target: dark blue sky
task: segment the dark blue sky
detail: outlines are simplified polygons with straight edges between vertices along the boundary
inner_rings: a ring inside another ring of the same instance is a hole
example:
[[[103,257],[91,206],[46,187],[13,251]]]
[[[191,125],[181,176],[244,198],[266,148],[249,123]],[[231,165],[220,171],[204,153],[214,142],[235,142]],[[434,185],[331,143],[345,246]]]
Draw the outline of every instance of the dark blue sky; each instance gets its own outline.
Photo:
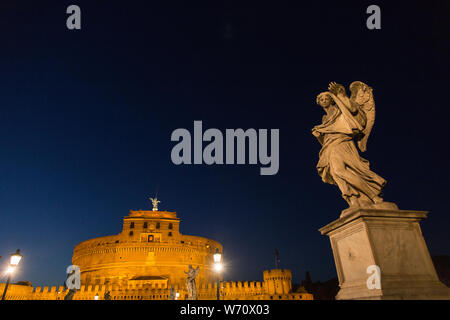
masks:
[[[353,80],[362,80],[373,87],[377,109],[377,119],[364,157],[370,160],[372,169],[388,181],[384,200],[396,202],[401,209],[430,210],[429,218],[421,224],[431,254],[450,254],[449,227],[450,195],[449,109],[449,1],[377,3],[382,9],[382,30],[371,31],[366,28],[366,7],[373,2],[360,1],[344,5],[335,1],[322,1],[236,5],[232,1],[197,2],[193,5],[165,1],[165,6],[150,5],[148,1],[7,1],[0,4],[0,255],[7,256],[20,247],[24,257],[15,280],[30,280],[35,285],[62,285],[74,245],[86,239],[120,232],[123,217],[132,209],[151,209],[148,199],[158,189],[161,209],[179,212],[182,233],[208,237],[223,243],[228,280],[261,280],[263,270],[274,266],[273,250],[278,247],[281,257],[281,266],[292,270],[297,283],[309,269],[314,280],[326,280],[337,275],[328,238],[320,235],[318,229],[337,218],[346,205],[336,186],[322,184],[315,167],[320,146],[309,130],[321,121],[322,111],[315,103],[315,97],[333,80],[348,86]],[[202,120],[204,128],[280,128],[280,170],[276,176],[259,176],[259,165],[233,166],[175,166],[170,159],[172,131],[179,127],[192,130],[193,120]],[[66,7],[77,3],[82,9],[82,31],[69,31],[66,27]]]

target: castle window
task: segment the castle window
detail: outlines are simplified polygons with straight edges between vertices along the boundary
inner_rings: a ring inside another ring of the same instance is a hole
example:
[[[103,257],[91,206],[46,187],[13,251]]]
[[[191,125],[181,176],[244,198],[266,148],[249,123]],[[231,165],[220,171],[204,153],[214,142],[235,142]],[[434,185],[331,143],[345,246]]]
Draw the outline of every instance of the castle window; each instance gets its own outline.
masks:
[[[145,229],[146,229],[148,225],[147,226],[147,222],[144,222],[143,227]]]
[[[134,222],[131,222],[130,225],[130,229],[134,228]]]
[[[169,223],[168,229],[173,229],[173,224],[171,223]]]
[[[149,235],[148,238],[148,242],[153,242],[154,240],[154,236],[153,235]]]
[[[129,234],[129,236],[133,236],[133,231],[130,231]]]
[[[172,236],[172,232],[169,232],[168,235],[170,238]]]
[[[157,222],[156,227],[156,229],[160,229],[160,222]]]

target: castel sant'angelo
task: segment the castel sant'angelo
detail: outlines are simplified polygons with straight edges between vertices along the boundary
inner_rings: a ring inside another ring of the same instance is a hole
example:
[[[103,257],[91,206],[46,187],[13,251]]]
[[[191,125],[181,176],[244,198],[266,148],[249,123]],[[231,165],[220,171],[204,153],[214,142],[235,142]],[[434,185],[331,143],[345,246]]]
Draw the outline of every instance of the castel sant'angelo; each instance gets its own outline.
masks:
[[[104,299],[107,292],[111,300],[166,300],[171,298],[170,291],[176,292],[176,299],[187,299],[186,273],[190,265],[195,268],[199,267],[199,272],[196,279],[198,299],[203,300],[217,299],[217,274],[213,268],[213,254],[223,252],[223,246],[216,241],[203,237],[180,234],[180,220],[175,212],[160,211],[155,206],[152,211],[140,210],[130,210],[129,215],[124,217],[122,230],[119,234],[90,239],[76,245],[73,252],[72,263],[81,269],[81,288],[73,295],[74,300]],[[220,299],[231,300],[241,299],[250,300],[312,300],[313,296],[301,288],[293,293],[291,271],[286,269],[275,269],[263,271],[263,282],[255,281],[220,281]],[[63,300],[69,289],[62,287],[32,287],[30,283],[24,282],[10,285],[6,299],[43,300]],[[0,284],[1,291],[4,284]]]

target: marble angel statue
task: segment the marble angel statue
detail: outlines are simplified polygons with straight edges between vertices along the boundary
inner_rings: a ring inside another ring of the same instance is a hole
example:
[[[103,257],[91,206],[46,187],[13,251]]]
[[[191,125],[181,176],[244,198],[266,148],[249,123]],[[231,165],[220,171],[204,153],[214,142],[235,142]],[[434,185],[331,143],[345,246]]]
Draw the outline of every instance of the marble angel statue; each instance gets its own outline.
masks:
[[[328,91],[320,93],[315,102],[322,107],[326,113],[323,117],[322,124],[316,126],[312,129],[312,133],[322,145],[317,166],[318,172],[324,182],[338,186],[344,199],[348,202],[350,207],[361,207],[372,206],[383,203],[381,193],[387,181],[369,169],[369,161],[360,156],[354,142],[356,140],[360,150],[364,152],[367,148],[367,142],[375,120],[375,106],[372,88],[360,81],[356,81],[350,84],[351,97],[347,96],[344,86],[333,82],[329,86]]]
[[[195,279],[197,276],[199,272],[199,265],[195,270],[190,264],[189,266],[188,265],[189,269],[187,272],[185,270],[186,276],[186,284],[188,292],[188,300],[197,300],[197,292]]]

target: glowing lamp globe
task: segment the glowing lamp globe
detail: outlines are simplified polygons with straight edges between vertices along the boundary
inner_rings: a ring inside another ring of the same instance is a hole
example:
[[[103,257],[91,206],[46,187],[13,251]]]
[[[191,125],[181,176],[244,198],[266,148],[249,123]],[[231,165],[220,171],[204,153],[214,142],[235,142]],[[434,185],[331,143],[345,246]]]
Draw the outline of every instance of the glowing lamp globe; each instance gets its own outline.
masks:
[[[22,257],[21,253],[20,255],[20,251],[19,249],[15,252],[17,253],[12,254],[10,260],[10,265],[14,267],[16,267],[19,263]]]
[[[221,261],[222,254],[217,250],[219,249],[217,249],[215,254],[213,256],[215,264],[216,263],[220,263]]]

